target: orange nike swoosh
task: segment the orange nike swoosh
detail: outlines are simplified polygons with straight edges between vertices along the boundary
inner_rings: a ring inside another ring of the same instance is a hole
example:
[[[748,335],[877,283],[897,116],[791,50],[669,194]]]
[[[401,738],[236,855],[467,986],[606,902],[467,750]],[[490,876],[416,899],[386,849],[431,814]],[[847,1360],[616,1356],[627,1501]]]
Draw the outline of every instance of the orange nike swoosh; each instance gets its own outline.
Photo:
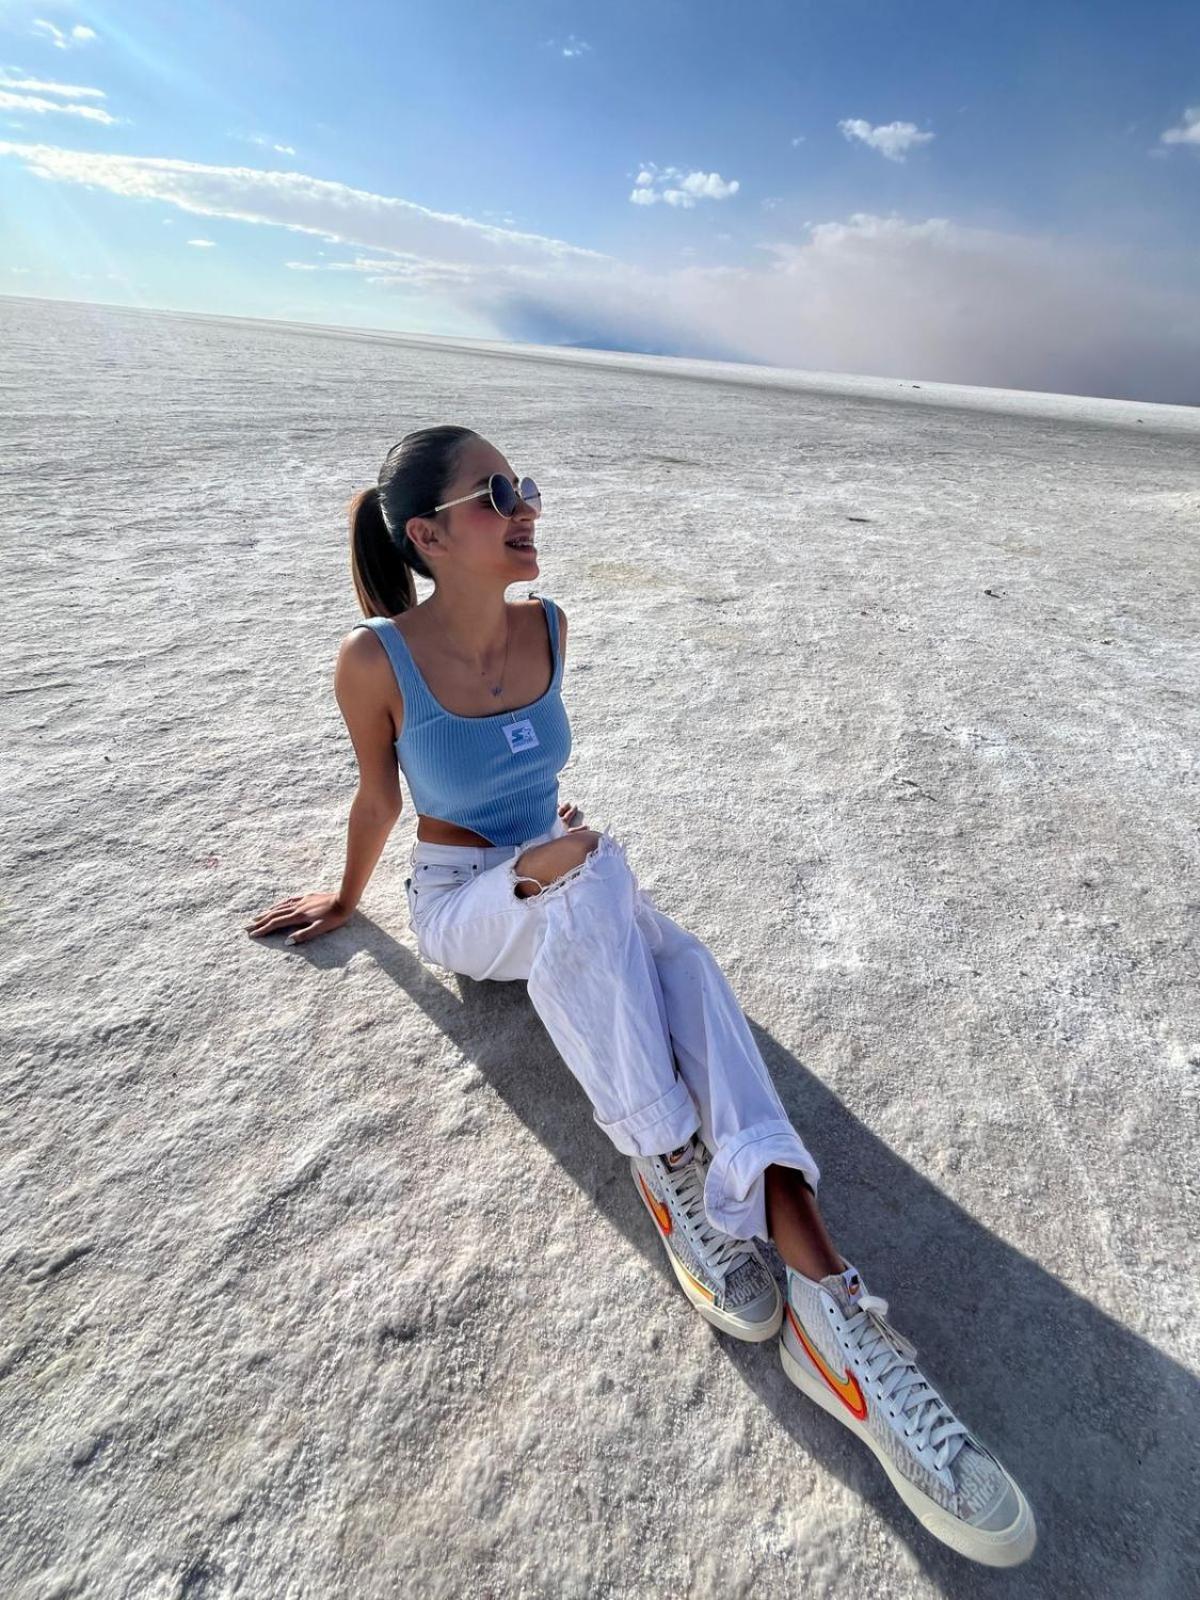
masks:
[[[646,1199],[655,1219],[664,1235],[670,1234],[672,1230],[672,1220],[668,1209],[652,1195],[639,1172],[638,1180]]]
[[[793,1329],[805,1351],[829,1386],[858,1420],[865,1421],[867,1417],[867,1403],[857,1379],[847,1371],[843,1378],[838,1378],[805,1334],[794,1315],[789,1302],[786,1307],[787,1315]]]

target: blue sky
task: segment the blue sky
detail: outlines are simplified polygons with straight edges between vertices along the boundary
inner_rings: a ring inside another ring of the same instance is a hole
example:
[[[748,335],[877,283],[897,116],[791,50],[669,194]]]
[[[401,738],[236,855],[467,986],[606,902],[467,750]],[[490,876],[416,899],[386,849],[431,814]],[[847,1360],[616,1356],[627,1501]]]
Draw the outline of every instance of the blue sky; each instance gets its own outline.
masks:
[[[696,355],[806,368],[1200,403],[1200,8],[1193,3],[1089,4],[704,4],[364,3],[182,7],[131,0],[117,8],[0,0],[0,292],[497,339]]]

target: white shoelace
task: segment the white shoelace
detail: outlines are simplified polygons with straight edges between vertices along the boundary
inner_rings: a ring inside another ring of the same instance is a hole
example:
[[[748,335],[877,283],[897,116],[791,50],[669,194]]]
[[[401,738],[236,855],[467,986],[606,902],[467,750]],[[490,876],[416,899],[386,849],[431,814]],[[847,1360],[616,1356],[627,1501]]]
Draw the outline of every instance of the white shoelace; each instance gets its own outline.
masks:
[[[968,1431],[956,1418],[915,1365],[916,1348],[886,1320],[888,1301],[864,1291],[846,1325],[849,1341],[859,1351],[869,1378],[879,1385],[881,1397],[890,1407],[894,1401],[905,1423],[905,1437],[915,1439],[920,1448],[935,1450],[934,1461],[939,1470],[947,1467],[961,1449]]]
[[[703,1200],[703,1172],[698,1155],[693,1155],[692,1160],[674,1171],[661,1162],[662,1178],[679,1202],[692,1238],[704,1260],[723,1280],[738,1262],[749,1254],[743,1243],[713,1228],[706,1215]]]

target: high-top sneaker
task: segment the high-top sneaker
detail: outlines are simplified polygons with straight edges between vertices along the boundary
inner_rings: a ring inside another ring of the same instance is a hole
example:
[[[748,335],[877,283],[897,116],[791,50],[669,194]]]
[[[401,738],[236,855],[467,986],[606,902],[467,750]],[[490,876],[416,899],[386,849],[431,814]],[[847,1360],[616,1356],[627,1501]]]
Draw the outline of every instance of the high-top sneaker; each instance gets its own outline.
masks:
[[[751,1241],[737,1239],[716,1230],[707,1219],[702,1198],[709,1155],[696,1138],[667,1156],[631,1157],[631,1170],[638,1192],[655,1223],[670,1263],[684,1292],[702,1316],[721,1330],[743,1340],[761,1342],[779,1332],[782,1315],[782,1298],[774,1278]]]
[[[1014,1566],[1027,1559],[1037,1543],[1034,1517],[1024,1495],[996,1458],[958,1419],[915,1365],[916,1349],[886,1321],[887,1302],[870,1294],[854,1266],[817,1282],[787,1267],[788,1293],[780,1347],[783,1369],[802,1391],[856,1434],[876,1455],[904,1503],[934,1536],[961,1554],[988,1566]]]

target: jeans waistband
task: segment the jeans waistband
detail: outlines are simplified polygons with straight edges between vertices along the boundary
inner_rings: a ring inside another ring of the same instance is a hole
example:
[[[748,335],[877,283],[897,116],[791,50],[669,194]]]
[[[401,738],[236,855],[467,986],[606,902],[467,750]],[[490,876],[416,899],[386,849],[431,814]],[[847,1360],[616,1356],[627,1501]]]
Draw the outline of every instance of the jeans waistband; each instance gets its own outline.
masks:
[[[475,866],[482,870],[495,866],[533,845],[549,841],[565,830],[559,821],[545,832],[527,840],[511,845],[477,846],[444,844],[415,839],[410,852],[410,863],[414,865],[426,862]]]

